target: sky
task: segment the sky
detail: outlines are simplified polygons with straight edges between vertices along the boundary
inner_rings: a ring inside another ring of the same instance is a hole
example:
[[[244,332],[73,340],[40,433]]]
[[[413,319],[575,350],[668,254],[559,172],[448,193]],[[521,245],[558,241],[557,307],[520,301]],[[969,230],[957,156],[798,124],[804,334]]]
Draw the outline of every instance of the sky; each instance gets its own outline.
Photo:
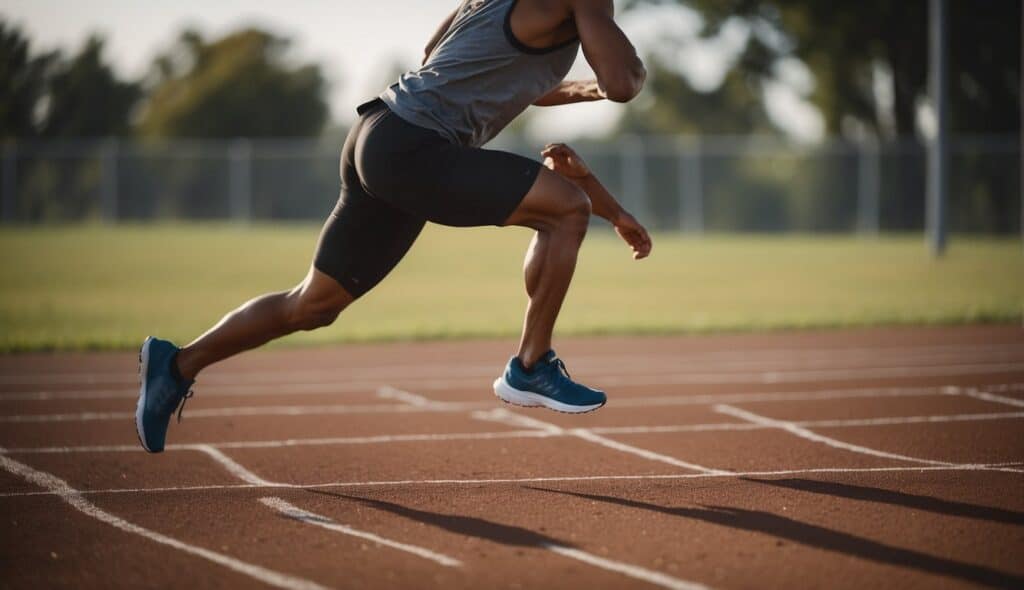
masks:
[[[173,0],[166,2],[149,0],[2,0],[0,16],[24,28],[37,50],[60,48],[75,52],[91,33],[101,33],[107,40],[107,56],[122,76],[141,77],[155,56],[170,46],[182,28],[193,27],[210,39],[244,26],[255,25],[294,39],[293,54],[297,60],[319,62],[332,86],[329,97],[333,119],[346,123],[353,118],[355,105],[383,90],[387,82],[386,76],[396,62],[415,66],[436,26],[459,2],[455,0]],[[613,103],[597,102],[538,110],[528,130],[539,141],[569,140],[575,137],[601,135],[611,128],[624,107]],[[822,136],[821,116],[803,98],[814,84],[799,64],[791,64],[790,73],[767,91],[769,115],[795,138],[812,142]],[[696,88],[713,88],[721,82],[736,49],[744,44],[746,32],[733,28],[712,41],[688,44],[686,50],[670,56]],[[660,51],[659,37],[691,33],[700,27],[700,17],[691,11],[667,6],[641,14],[631,13],[617,20],[641,53]],[[581,55],[569,78],[594,77]]]

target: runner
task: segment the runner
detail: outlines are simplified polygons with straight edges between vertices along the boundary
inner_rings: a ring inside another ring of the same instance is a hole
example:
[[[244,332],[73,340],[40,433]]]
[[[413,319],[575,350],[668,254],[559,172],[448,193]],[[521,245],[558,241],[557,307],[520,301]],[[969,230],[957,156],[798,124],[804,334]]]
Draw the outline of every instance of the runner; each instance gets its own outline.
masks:
[[[647,74],[632,45],[613,20],[613,0],[466,0],[443,22],[427,46],[421,68],[408,73],[378,97],[362,105],[341,153],[341,194],[336,207],[324,225],[312,265],[304,281],[290,290],[258,296],[226,315],[219,323],[182,349],[158,338],[148,337],[140,350],[141,385],[135,420],[140,442],[148,452],[162,452],[170,419],[177,409],[179,419],[197,374],[209,365],[299,330],[311,330],[330,325],[347,306],[378,284],[406,254],[427,221],[451,226],[518,225],[536,230],[524,263],[528,306],[518,351],[494,383],[495,394],[506,402],[574,413],[593,411],[606,403],[605,393],[574,382],[551,347],[552,331],[575,268],[577,255],[592,213],[610,221],[638,259],[648,256],[652,243],[645,229],[612,197],[573,150],[563,144],[548,145],[542,153],[544,164],[510,153],[480,149],[530,104],[550,106],[605,99],[623,103],[638,95]],[[597,78],[592,81],[563,81],[581,47]]]

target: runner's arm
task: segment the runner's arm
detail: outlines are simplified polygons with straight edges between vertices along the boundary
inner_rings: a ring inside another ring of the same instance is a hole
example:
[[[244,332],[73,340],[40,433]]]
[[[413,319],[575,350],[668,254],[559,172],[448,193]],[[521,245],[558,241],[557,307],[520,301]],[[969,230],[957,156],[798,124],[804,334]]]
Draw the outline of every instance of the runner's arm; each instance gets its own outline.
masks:
[[[534,102],[534,106],[556,106],[575,103],[600,100],[605,98],[599,87],[597,80],[563,81],[554,89]]]
[[[441,24],[435,32],[425,48],[422,63],[426,63],[434,49],[451,25],[458,11],[456,10],[451,13]]]
[[[615,102],[628,102],[640,92],[646,78],[646,71],[634,47],[613,19],[614,9],[612,0],[567,0],[571,8],[585,58],[596,73],[599,88],[603,96]]]
[[[652,241],[646,229],[627,211],[619,203],[597,178],[578,154],[567,145],[555,143],[547,145],[541,154],[545,158],[544,165],[579,186],[590,197],[593,213],[611,222],[619,236],[632,248],[634,259],[643,259],[651,253]]]

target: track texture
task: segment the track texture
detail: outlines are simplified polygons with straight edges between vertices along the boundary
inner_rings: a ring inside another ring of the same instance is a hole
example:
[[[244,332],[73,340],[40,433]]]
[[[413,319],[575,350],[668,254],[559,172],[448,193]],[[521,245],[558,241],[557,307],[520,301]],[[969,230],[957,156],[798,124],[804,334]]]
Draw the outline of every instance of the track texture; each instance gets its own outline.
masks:
[[[559,342],[559,351],[575,378],[609,392],[608,406],[579,417],[503,405],[489,387],[509,355],[509,342],[421,343],[247,353],[201,375],[181,424],[171,425],[166,453],[147,456],[137,444],[132,419],[138,383],[133,353],[0,356],[0,587],[375,588],[587,588],[1024,587],[1024,329],[1010,326],[981,327],[884,329],[729,336],[575,339]]]

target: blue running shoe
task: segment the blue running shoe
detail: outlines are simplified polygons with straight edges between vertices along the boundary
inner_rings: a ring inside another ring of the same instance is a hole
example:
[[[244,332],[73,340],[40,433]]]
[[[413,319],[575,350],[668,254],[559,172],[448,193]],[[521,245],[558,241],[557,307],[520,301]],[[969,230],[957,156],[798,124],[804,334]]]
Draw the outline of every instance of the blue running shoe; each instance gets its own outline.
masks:
[[[518,358],[514,357],[510,360],[503,375],[494,381],[493,385],[496,396],[508,403],[528,407],[546,407],[553,410],[566,413],[583,413],[595,410],[604,405],[607,399],[605,393],[572,381],[561,359],[551,350],[538,360],[531,371],[527,372]]]
[[[162,452],[170,419],[177,408],[179,422],[185,401],[192,396],[191,388],[192,382],[183,382],[176,375],[171,365],[179,349],[170,342],[152,337],[147,337],[142,346],[140,353],[140,375],[141,385],[136,414],[136,424],[139,440],[145,450],[152,453]]]

